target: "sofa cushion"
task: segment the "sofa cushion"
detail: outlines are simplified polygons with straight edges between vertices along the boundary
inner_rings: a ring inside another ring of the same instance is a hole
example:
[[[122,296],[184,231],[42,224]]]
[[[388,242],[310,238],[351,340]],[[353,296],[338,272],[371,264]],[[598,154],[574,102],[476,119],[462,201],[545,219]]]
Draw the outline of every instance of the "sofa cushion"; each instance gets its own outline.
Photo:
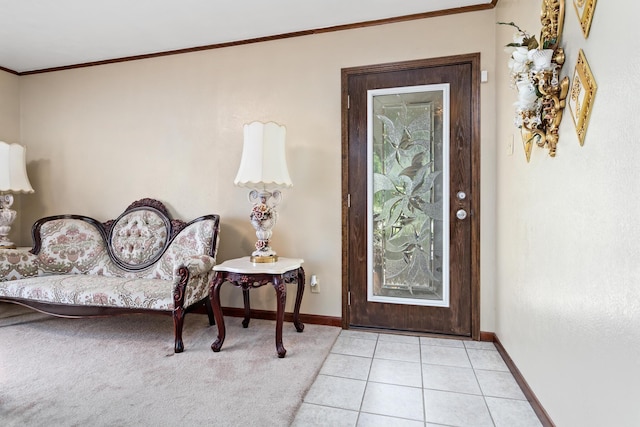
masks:
[[[104,270],[111,262],[107,252],[103,236],[93,224],[84,220],[75,218],[61,218],[47,221],[43,223],[40,229],[41,249],[37,255],[41,274],[95,274],[95,270]]]
[[[36,256],[31,253],[16,249],[0,249],[0,279],[7,280],[14,280],[26,277],[36,276],[38,273],[38,266],[36,262],[34,262]]]
[[[168,242],[170,230],[169,220],[151,208],[140,208],[124,214],[116,221],[111,232],[110,247],[115,261],[129,268],[143,268],[152,264],[161,256]]]
[[[55,275],[26,278],[21,280],[5,282],[0,289],[0,296],[26,299],[50,303],[55,303],[90,306],[101,306],[161,310],[171,310],[175,307],[172,295],[172,282],[158,279],[149,279],[114,277],[76,274]]]

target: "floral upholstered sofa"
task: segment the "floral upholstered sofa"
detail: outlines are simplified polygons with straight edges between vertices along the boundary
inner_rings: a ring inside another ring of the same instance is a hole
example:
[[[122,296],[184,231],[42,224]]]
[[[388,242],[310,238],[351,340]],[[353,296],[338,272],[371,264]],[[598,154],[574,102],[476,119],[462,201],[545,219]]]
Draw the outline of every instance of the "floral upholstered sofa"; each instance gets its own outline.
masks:
[[[208,296],[209,283],[215,263],[219,234],[219,216],[213,214],[200,217],[188,223],[171,219],[165,206],[155,199],[142,199],[131,204],[117,219],[102,223],[89,217],[78,215],[61,215],[42,218],[33,225],[32,231],[34,246],[29,252],[17,249],[0,249],[0,301],[17,303],[45,313],[65,317],[95,317],[135,312],[172,314],[174,323],[175,353],[183,352],[182,330],[185,313],[195,308],[205,307],[211,325],[215,322]]]

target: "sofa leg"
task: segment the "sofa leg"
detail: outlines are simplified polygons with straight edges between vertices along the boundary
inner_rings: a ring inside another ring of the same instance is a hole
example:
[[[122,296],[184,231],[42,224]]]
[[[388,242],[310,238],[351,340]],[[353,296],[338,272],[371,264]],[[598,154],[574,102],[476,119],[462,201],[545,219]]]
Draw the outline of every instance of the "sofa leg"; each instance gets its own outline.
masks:
[[[215,317],[212,308],[210,299],[207,296],[204,301],[204,305],[205,305],[209,321],[210,326],[216,325],[215,324]]]
[[[173,310],[174,331],[175,339],[175,344],[174,349],[175,353],[180,353],[184,351],[184,346],[182,338],[182,332],[184,320],[184,309],[181,307]]]

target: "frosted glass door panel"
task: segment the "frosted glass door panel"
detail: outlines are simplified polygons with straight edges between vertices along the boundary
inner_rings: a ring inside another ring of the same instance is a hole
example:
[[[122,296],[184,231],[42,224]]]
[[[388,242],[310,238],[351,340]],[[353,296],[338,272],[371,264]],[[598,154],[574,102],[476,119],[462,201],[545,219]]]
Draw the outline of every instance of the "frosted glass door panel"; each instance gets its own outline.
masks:
[[[374,302],[449,307],[449,84],[439,84],[371,90],[367,91],[368,179],[367,207],[368,211],[368,300]]]

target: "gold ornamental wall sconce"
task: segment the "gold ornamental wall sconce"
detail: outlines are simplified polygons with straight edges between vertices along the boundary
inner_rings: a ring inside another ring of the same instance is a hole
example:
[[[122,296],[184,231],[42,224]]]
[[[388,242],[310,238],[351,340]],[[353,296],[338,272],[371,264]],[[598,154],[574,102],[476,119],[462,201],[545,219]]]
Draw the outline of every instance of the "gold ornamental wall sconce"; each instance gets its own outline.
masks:
[[[550,156],[555,157],[559,137],[558,132],[566,103],[566,99],[569,89],[569,77],[560,78],[560,72],[565,60],[565,55],[560,43],[564,21],[565,7],[565,0],[542,0],[540,43],[531,35],[512,22],[499,22],[498,24],[513,26],[517,31],[513,42],[506,46],[513,49],[509,62],[511,73],[511,80],[518,93],[516,108],[515,125],[520,128],[527,162],[529,162],[534,142],[540,147],[547,148]]]

